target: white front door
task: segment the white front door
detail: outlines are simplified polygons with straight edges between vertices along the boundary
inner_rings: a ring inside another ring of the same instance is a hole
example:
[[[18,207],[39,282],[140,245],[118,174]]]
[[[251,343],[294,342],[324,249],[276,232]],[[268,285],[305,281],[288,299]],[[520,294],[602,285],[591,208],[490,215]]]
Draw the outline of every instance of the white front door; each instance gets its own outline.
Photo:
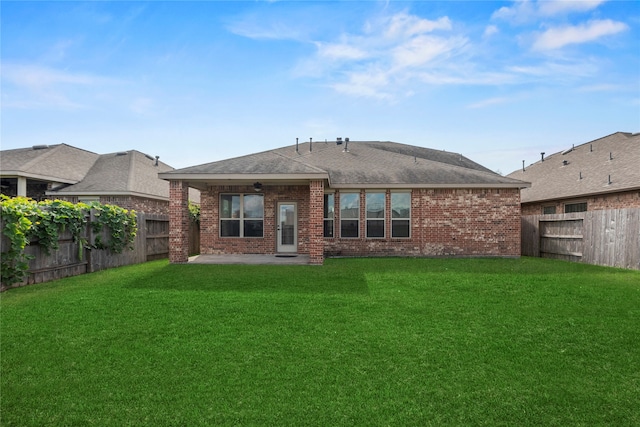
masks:
[[[278,209],[277,232],[277,252],[285,253],[297,252],[297,207],[295,202],[278,202]]]

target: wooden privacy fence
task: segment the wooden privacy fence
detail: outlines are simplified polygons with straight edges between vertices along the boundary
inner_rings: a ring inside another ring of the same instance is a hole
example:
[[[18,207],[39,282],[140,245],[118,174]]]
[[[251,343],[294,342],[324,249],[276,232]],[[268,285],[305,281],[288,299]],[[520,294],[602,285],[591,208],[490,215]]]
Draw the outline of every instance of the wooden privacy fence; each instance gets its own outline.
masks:
[[[544,215],[530,215],[522,217],[522,255],[529,256],[553,258],[599,265],[635,269],[640,269],[640,209],[636,208],[600,210],[576,213]]]
[[[141,213],[137,213],[138,229],[132,250],[124,249],[122,253],[115,254],[108,250],[84,248],[80,249],[78,244],[74,243],[69,231],[60,232],[58,243],[60,248],[51,251],[48,256],[37,243],[28,245],[25,249],[25,253],[33,257],[29,262],[29,274],[26,281],[19,285],[47,282],[52,280],[131,264],[135,264],[168,257],[169,249],[169,219],[167,215],[157,215]],[[191,256],[199,251],[199,228],[196,222],[191,222],[190,227]],[[89,225],[84,236],[90,241],[94,241],[94,236]],[[2,235],[2,251],[8,243],[6,236]],[[105,233],[103,241],[109,240]]]

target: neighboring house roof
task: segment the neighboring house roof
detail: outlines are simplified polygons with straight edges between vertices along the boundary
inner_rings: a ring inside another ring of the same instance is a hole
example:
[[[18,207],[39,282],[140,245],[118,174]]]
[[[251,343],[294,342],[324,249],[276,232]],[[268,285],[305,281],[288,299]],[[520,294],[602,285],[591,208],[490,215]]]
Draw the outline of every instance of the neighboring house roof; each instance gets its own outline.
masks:
[[[128,195],[165,200],[169,200],[169,182],[158,178],[158,173],[174,170],[171,166],[159,161],[152,157],[135,150],[101,155],[64,144],[46,145],[0,151],[0,175],[7,178],[20,177],[54,183],[63,184],[45,193],[49,196],[105,196]],[[189,192],[189,199],[199,204],[200,193],[195,190]]]
[[[225,184],[230,180],[251,182],[259,179],[263,184],[271,181],[317,179],[327,179],[331,187],[338,188],[412,187],[474,187],[517,188],[526,187],[528,183],[499,175],[459,154],[390,142],[348,141],[339,146],[334,142],[306,142],[296,145],[289,146],[254,154],[177,170],[160,174],[161,179],[187,180],[191,186],[201,187],[207,183]]]
[[[640,133],[635,134],[619,132],[552,154],[522,170],[512,172],[508,177],[532,182],[531,187],[521,191],[521,202],[526,203],[562,199],[640,189]]]
[[[155,159],[136,150],[100,155],[84,178],[77,183],[54,191],[48,191],[47,195],[63,195],[67,196],[74,195],[117,195],[124,194],[152,198],[169,199],[169,188],[166,181],[158,179],[158,173],[172,170],[173,168],[166,164]]]
[[[98,154],[64,144],[48,145],[17,149],[3,150],[0,155],[0,169],[2,176],[11,177],[23,177],[51,182],[68,183],[75,183],[83,178],[98,158]]]

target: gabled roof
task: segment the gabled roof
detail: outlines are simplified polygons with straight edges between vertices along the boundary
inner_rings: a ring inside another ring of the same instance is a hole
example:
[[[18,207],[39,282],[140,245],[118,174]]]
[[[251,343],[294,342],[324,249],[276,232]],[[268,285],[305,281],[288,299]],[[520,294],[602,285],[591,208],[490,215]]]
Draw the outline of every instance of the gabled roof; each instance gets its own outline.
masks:
[[[100,155],[86,175],[80,182],[57,190],[47,192],[48,195],[107,195],[130,194],[144,197],[168,199],[169,195],[169,188],[166,181],[158,179],[158,173],[172,170],[173,168],[166,164],[155,159],[136,150],[113,153]]]
[[[98,158],[98,154],[63,144],[45,145],[19,149],[3,150],[0,156],[0,168],[3,176],[17,176],[53,182],[68,183],[75,183],[83,178]]]
[[[251,182],[257,180],[266,183],[272,181],[315,179],[326,179],[331,187],[338,188],[413,187],[471,187],[520,188],[529,184],[514,179],[501,176],[459,154],[390,142],[350,141],[339,146],[334,142],[307,142],[289,146],[254,154],[177,170],[160,174],[163,179],[187,180],[193,186],[201,186],[205,183],[227,183],[231,180]]]
[[[521,191],[521,202],[526,203],[553,200],[640,189],[640,133],[635,134],[619,132],[573,147],[569,147],[564,151],[552,154],[522,170],[512,172],[508,177],[532,182],[531,187]]]

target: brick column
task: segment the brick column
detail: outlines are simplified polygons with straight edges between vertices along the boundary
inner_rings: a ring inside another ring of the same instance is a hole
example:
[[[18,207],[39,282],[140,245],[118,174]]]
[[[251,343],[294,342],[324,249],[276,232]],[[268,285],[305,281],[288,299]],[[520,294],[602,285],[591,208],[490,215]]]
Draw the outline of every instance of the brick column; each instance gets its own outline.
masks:
[[[169,218],[169,259],[171,263],[184,263],[188,262],[189,243],[189,221],[188,198],[188,186],[182,181],[177,181],[171,180],[170,185]]]
[[[313,180],[310,182],[309,205],[309,252],[311,264],[323,264],[324,252],[323,224],[324,210],[324,180]]]

